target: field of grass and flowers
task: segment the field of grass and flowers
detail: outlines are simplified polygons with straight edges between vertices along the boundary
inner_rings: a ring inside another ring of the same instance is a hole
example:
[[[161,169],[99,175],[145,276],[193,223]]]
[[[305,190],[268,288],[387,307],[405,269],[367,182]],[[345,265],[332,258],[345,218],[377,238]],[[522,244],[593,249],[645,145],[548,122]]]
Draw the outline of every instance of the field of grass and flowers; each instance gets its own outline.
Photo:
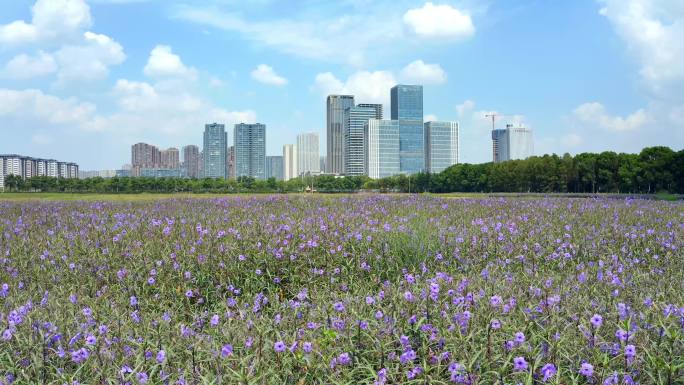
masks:
[[[503,198],[446,199],[426,196],[282,196],[145,199],[125,201],[0,200],[0,383],[5,384],[655,384],[684,384],[684,203],[625,199]]]

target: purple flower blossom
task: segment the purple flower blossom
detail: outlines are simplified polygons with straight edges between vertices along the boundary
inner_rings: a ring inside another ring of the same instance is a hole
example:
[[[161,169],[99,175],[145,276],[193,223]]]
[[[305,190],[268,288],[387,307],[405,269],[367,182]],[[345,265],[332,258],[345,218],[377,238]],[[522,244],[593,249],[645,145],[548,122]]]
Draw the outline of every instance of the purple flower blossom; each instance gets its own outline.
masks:
[[[516,357],[513,359],[514,369],[516,371],[526,371],[528,368],[528,364],[524,357]]]
[[[158,363],[162,363],[165,361],[166,357],[166,352],[163,350],[159,350],[156,356],[156,360]]]
[[[590,377],[593,375],[594,371],[593,365],[590,364],[585,362],[586,363],[582,363],[579,372],[580,374],[586,377]]]
[[[225,358],[233,354],[233,348],[231,344],[224,344],[221,350],[221,355],[224,359]]]
[[[286,350],[286,346],[283,341],[278,341],[274,343],[274,350],[279,353],[281,353],[285,351]]]
[[[594,314],[591,318],[590,321],[594,328],[600,328],[603,322],[603,318],[602,316],[598,314]]]
[[[542,367],[541,372],[543,379],[544,382],[546,382],[552,378],[553,377],[554,377],[557,372],[557,370],[554,364],[552,363],[547,363]]]

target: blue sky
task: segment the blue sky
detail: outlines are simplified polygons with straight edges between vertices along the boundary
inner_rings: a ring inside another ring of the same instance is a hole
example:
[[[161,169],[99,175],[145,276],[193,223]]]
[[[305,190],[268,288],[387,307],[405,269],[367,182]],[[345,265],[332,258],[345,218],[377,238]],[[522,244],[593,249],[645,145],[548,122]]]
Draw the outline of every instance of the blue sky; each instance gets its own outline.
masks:
[[[648,145],[666,145],[680,150],[684,145],[684,4],[679,0],[461,1],[275,0],[146,1],[142,0],[8,0],[0,12],[0,151],[75,161],[84,169],[112,169],[130,161],[130,145],[141,140],[163,147],[201,144],[203,123],[217,121],[226,124],[232,141],[232,124],[241,121],[267,124],[267,154],[280,155],[283,144],[293,143],[298,133],[316,131],[321,134],[321,154],[325,154],[325,96],[330,93],[354,93],[358,102],[389,102],[389,88],[396,83],[423,84],[426,119],[457,120],[461,123],[461,162],[479,163],[491,160],[490,122],[483,115],[493,111],[503,115],[497,124],[522,123],[534,129],[536,154],[611,150],[635,152]]]

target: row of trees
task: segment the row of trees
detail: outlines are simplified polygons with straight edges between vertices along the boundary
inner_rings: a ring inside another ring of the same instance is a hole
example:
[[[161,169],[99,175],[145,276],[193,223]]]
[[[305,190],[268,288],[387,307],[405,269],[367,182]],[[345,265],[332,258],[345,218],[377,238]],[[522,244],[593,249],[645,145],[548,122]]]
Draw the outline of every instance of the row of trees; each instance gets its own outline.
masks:
[[[241,177],[237,179],[214,179],[210,178],[198,179],[168,178],[134,177],[115,177],[106,179],[99,177],[80,179],[70,179],[47,177],[33,177],[25,180],[18,176],[10,175],[5,178],[5,190],[20,192],[64,192],[87,193],[172,193],[181,192],[204,193],[237,193],[260,192],[299,192],[315,190],[329,192],[353,192],[361,190],[368,177],[354,177],[336,178],[332,176],[322,176],[297,178],[289,181],[278,181],[273,178],[266,180],[259,180],[249,177]]]
[[[320,192],[351,192],[364,190],[415,192],[499,192],[574,193],[684,193],[684,150],[676,152],[666,147],[652,147],[644,149],[638,154],[608,152],[558,156],[550,155],[500,163],[468,164],[455,165],[438,174],[421,173],[411,176],[401,175],[375,180],[365,177],[335,177],[326,175],[293,179],[289,181],[264,180],[242,177],[235,180],[213,179],[147,178],[117,178],[61,179],[45,177],[36,177],[25,180],[17,176],[8,176],[5,180],[6,190],[13,191],[122,193],[160,192],[206,192],[229,193],[252,192],[299,192],[313,189]]]

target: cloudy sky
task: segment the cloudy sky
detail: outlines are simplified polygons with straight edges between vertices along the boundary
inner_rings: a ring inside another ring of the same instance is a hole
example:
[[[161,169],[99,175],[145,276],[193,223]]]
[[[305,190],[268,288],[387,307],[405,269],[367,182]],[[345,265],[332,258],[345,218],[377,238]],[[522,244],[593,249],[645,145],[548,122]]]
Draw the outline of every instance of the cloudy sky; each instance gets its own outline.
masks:
[[[461,123],[461,161],[475,163],[491,160],[490,124],[483,116],[492,111],[505,115],[496,123],[521,122],[535,130],[535,154],[612,150],[634,152],[647,145],[667,145],[679,150],[684,147],[684,0],[575,0],[571,1],[509,0],[416,1],[406,0],[291,0],[210,0],[201,2],[165,0],[4,0],[0,12],[0,153],[15,153],[78,162],[82,169],[112,169],[130,161],[130,145],[141,140],[163,147],[201,144],[204,123],[260,122],[267,124],[267,154],[281,154],[282,144],[294,142],[296,133],[318,131],[321,135],[321,154],[325,151],[325,95],[332,93],[353,93],[358,102],[389,102],[389,88],[398,83],[423,83],[426,119],[457,120]]]

